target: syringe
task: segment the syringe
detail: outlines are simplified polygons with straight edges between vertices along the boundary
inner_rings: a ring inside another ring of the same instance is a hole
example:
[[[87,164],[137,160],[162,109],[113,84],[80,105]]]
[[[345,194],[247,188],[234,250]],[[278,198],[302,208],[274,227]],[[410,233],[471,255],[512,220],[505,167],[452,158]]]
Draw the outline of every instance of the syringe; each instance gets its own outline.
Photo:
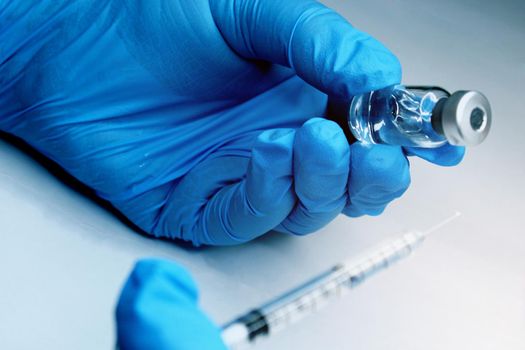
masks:
[[[356,262],[346,262],[339,264],[287,293],[249,312],[222,327],[222,339],[231,350],[241,345],[251,343],[261,336],[275,333],[286,328],[304,317],[316,311],[330,300],[338,297],[355,287],[377,272],[383,270],[399,260],[406,257],[420,245],[428,235],[458,217],[461,213],[457,213],[426,231],[410,231],[399,238],[386,244],[363,259]]]

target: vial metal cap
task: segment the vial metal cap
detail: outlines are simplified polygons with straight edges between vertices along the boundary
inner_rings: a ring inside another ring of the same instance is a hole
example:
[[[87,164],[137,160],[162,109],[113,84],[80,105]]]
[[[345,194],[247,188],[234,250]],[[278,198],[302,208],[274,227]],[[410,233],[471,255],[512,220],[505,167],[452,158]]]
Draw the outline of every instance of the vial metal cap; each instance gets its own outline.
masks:
[[[485,139],[489,132],[491,125],[491,118],[492,118],[490,105],[488,99],[481,93],[477,91],[457,91],[444,101],[442,108],[441,119],[441,127],[444,135],[450,144],[465,146],[473,146],[479,144]]]

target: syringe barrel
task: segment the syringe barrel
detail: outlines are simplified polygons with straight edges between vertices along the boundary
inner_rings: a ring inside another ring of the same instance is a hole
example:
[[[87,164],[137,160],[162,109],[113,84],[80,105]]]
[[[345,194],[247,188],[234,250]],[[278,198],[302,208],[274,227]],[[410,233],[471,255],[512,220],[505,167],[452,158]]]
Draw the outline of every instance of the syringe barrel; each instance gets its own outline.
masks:
[[[361,283],[369,277],[373,275],[377,272],[384,269],[398,261],[408,256],[424,239],[424,235],[417,231],[412,231],[405,234],[401,237],[383,246],[357,263],[350,262],[345,264],[345,268],[348,272],[349,270],[350,278],[348,282],[352,288]]]
[[[280,297],[273,300],[235,320],[223,328],[223,338],[229,347],[244,342],[249,342],[261,335],[278,332],[293,323],[314,312],[334,297],[339,297],[344,292],[353,288],[377,272],[386,268],[401,259],[409,255],[424,239],[424,234],[414,231],[406,234],[400,238],[383,246],[378,250],[366,256],[356,264],[351,262],[338,265],[303,284]]]
[[[348,278],[348,274],[343,265],[337,265],[332,268],[276,299],[263,305],[260,310],[266,317],[269,328],[272,333],[278,332],[283,329],[288,325],[296,322],[311,313],[316,311],[332,298],[340,296],[345,287],[343,281]]]
[[[348,288],[352,288],[375,273],[393,264],[399,260],[409,255],[424,238],[419,232],[412,231],[395,240],[388,243],[356,263],[340,264],[278,298],[264,305],[259,309],[266,317],[272,332],[280,329],[282,324],[295,322],[309,313],[319,308],[333,297],[337,297]]]
[[[224,327],[222,332],[223,338],[227,345],[234,346],[244,342],[248,342],[259,336],[277,332],[283,329],[288,325],[296,322],[305,316],[315,311],[331,297],[340,295],[343,285],[342,278],[348,279],[348,274],[344,269],[343,265],[337,265],[285,294],[268,302],[260,307],[251,311],[235,320]]]

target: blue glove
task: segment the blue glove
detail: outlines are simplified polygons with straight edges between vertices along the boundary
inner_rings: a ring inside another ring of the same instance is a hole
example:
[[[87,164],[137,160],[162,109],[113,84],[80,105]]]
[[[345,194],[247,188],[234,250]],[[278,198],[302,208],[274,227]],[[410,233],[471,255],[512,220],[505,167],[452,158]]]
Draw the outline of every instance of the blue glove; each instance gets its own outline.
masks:
[[[405,191],[409,183],[409,167],[405,151],[438,164],[451,165],[460,162],[464,149],[448,146],[434,151],[404,150],[399,147],[349,145],[337,124],[317,117],[324,116],[328,95],[343,98],[400,82],[401,72],[398,60],[376,40],[352,27],[343,17],[313,0],[234,1],[230,0],[95,0],[14,0],[0,7],[0,128],[21,138],[87,185],[145,231],[157,236],[186,239],[196,244],[234,244],[248,241],[272,229],[300,235],[316,231],[342,212],[352,216],[381,214],[387,204]]]
[[[120,349],[124,350],[145,349],[166,350],[170,349],[185,350],[203,349],[210,350],[226,350],[220,335],[220,331],[197,306],[197,289],[189,273],[181,267],[173,263],[166,261],[150,259],[139,261],[127,281],[122,291],[116,311],[117,331],[117,341]]]

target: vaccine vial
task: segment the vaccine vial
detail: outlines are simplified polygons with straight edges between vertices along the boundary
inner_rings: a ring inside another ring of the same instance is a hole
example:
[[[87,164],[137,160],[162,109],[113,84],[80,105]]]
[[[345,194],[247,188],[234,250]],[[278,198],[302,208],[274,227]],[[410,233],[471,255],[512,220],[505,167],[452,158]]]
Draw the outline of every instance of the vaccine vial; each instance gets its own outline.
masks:
[[[346,121],[353,137],[363,143],[376,144],[386,144],[430,148],[439,147],[447,142],[454,145],[470,146],[479,144],[487,137],[491,124],[491,111],[489,102],[484,95],[476,91],[458,91],[452,94],[439,87],[406,87],[402,85],[395,85],[356,96],[352,99],[346,117]]]

